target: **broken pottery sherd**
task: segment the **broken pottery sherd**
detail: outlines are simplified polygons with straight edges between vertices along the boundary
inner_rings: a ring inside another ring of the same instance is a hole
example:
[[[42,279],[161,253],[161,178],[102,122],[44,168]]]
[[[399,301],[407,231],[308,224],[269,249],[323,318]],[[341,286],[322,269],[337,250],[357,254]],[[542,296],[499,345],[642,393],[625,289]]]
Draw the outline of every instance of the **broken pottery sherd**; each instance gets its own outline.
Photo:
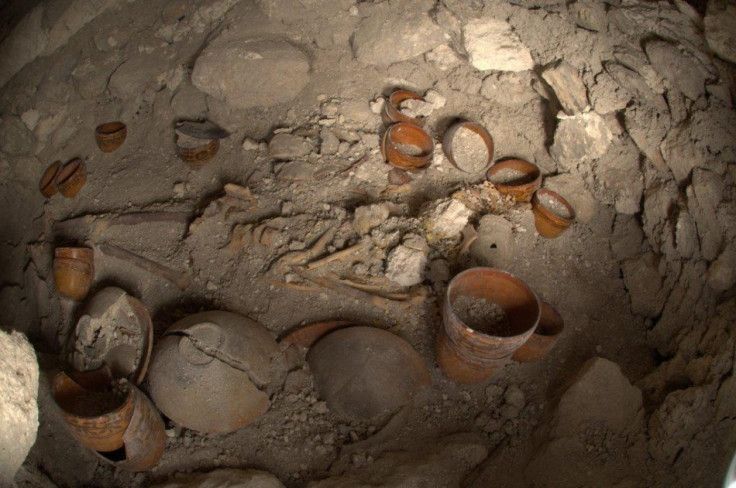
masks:
[[[561,196],[557,193],[546,189],[540,189],[534,193],[532,200],[532,209],[535,220],[535,226],[539,235],[548,238],[556,238],[561,234],[571,225],[575,218],[575,212],[571,205]]]
[[[96,141],[99,148],[104,152],[112,152],[119,148],[124,142],[127,136],[127,128],[124,123],[118,121],[101,124],[95,130]]]
[[[496,163],[487,171],[487,178],[496,188],[502,194],[512,196],[516,202],[529,202],[532,198],[533,193],[540,188],[542,180],[541,171],[537,166],[527,161],[519,159],[511,159]]]
[[[504,271],[479,267],[465,270],[453,278],[448,286],[443,305],[443,329],[437,336],[436,350],[437,360],[442,371],[446,376],[460,383],[471,384],[487,381],[510,360],[512,354],[533,334],[540,318],[540,305],[536,294],[520,279]]]
[[[406,90],[395,90],[389,97],[385,104],[381,113],[382,120],[387,125],[401,122],[415,125],[419,127],[423,127],[426,121],[426,117],[413,117],[406,115],[401,112],[399,107],[401,103],[407,100],[418,100],[423,102],[426,100],[420,94]]]
[[[125,378],[133,384],[139,384],[145,376],[150,358],[153,340],[153,331],[150,316],[143,303],[129,295],[122,289],[115,287],[107,287],[95,294],[86,306],[85,312],[77,322],[67,356],[74,368],[79,371],[91,371],[106,366],[109,370],[113,378]]]
[[[268,394],[264,392],[270,381],[269,369],[272,357],[278,350],[278,345],[267,329],[251,319],[226,311],[211,311],[192,315],[173,324],[165,333],[154,349],[149,370],[148,381],[152,398],[155,403],[166,416],[185,427],[202,432],[220,434],[232,432],[250,424],[266,412],[270,405]]]
[[[392,413],[408,403],[420,389],[430,383],[430,376],[422,359],[409,343],[389,331],[365,326],[355,326],[334,331],[321,338],[310,350],[307,357],[310,368],[314,375],[316,387],[320,397],[326,401],[330,410],[342,417],[354,420],[367,420]]]

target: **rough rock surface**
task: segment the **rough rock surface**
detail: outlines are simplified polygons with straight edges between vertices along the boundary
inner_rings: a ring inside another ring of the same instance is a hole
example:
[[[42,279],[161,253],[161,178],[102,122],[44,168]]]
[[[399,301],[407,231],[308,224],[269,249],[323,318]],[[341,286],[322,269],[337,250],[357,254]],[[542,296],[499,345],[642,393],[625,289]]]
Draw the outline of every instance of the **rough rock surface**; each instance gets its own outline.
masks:
[[[660,148],[664,160],[674,176],[676,181],[681,184],[690,177],[693,167],[705,167],[705,156],[701,150],[697,147],[692,139],[692,131],[689,122],[673,128],[668,133]]]
[[[271,158],[278,159],[288,160],[288,159],[304,157],[312,152],[313,148],[312,144],[305,138],[285,133],[281,133],[274,136],[269,143],[268,148],[268,153]]]
[[[353,51],[357,60],[363,64],[383,66],[413,58],[437,47],[445,43],[444,31],[429,17],[429,10],[432,6],[431,2],[422,0],[408,4],[399,0],[392,0],[362,7],[361,14],[365,16],[358,26],[352,38]]]
[[[427,262],[427,256],[425,251],[404,245],[399,245],[390,252],[388,259],[388,263],[386,273],[387,278],[403,286],[413,286],[423,281]]]
[[[284,486],[275,476],[264,471],[254,470],[228,469],[219,469],[208,473],[181,475],[171,479],[161,484],[155,485],[155,488],[283,488]]]
[[[709,46],[722,58],[736,64],[736,5],[726,0],[710,0],[707,5],[707,9],[704,21],[705,25],[705,36]]]
[[[553,89],[563,109],[568,115],[572,115],[583,112],[588,107],[588,102],[585,87],[576,69],[568,63],[563,61],[545,69],[542,73],[542,77]]]
[[[204,49],[197,59],[192,74],[192,82],[197,88],[218,100],[224,101],[239,109],[255,107],[266,107],[289,101],[298,95],[310,79],[310,61],[303,52],[288,41],[275,39],[252,38],[250,39],[220,41],[216,39]]]
[[[554,145],[549,149],[552,155],[564,169],[569,170],[575,169],[580,162],[596,159],[604,155],[613,140],[613,135],[606,122],[602,117],[594,112],[589,112],[573,116],[567,116],[558,113],[558,126],[555,132]]]
[[[519,39],[506,21],[487,18],[469,21],[463,28],[464,47],[468,54],[470,63],[477,69],[481,71],[493,70],[502,71],[523,71],[533,69],[534,63],[530,51]]]
[[[389,207],[385,204],[376,204],[372,205],[359,207],[355,210],[353,223],[353,227],[358,234],[363,235],[379,225],[387,219],[389,215]]]
[[[668,81],[670,85],[680,91],[691,100],[696,100],[704,94],[707,75],[701,64],[694,56],[687,52],[683,48],[669,42],[658,40],[652,40],[645,45],[647,56],[655,70]]]
[[[427,231],[427,237],[430,242],[445,238],[449,238],[457,236],[464,228],[473,212],[462,203],[454,199],[448,199],[440,202],[433,202],[422,210],[422,218],[424,226]]]
[[[33,348],[24,336],[18,332],[6,333],[0,330],[0,486],[10,486],[15,475],[35,441],[38,427],[38,410],[37,401],[39,377],[39,368]]]
[[[488,450],[483,439],[477,435],[469,434],[455,434],[440,439],[419,452],[390,452],[381,456],[370,466],[356,472],[311,483],[307,488],[404,488],[412,486],[434,486],[446,488],[459,488],[461,482],[469,471],[487,457]]]

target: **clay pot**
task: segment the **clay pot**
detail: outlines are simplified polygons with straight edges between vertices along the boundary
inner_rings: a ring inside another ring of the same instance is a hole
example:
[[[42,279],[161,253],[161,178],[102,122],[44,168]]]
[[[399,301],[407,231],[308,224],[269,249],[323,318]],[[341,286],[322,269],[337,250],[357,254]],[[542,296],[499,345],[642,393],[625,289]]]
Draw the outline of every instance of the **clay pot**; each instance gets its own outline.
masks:
[[[412,99],[416,100],[425,101],[423,97],[417,93],[406,90],[395,90],[389,97],[384,105],[381,115],[383,122],[387,125],[389,125],[401,122],[415,125],[419,127],[423,127],[426,121],[425,117],[416,118],[405,115],[399,110],[399,106],[403,101]]]
[[[269,332],[263,326],[243,316],[223,311],[212,311],[192,315],[177,322],[169,328],[154,348],[148,375],[148,381],[153,401],[165,415],[185,427],[205,433],[228,433],[246,426],[264,414],[270,406],[269,397],[264,391],[270,380],[270,370],[271,356],[278,351],[278,345]]]
[[[348,321],[335,320],[333,321],[328,321],[311,324],[300,328],[290,333],[279,342],[284,343],[293,344],[307,349],[324,336],[339,329],[356,325]]]
[[[535,226],[539,234],[544,237],[551,238],[556,238],[561,234],[571,225],[575,218],[575,212],[572,206],[561,196],[555,192],[545,189],[540,189],[534,193],[532,200],[532,209],[535,220]],[[549,199],[558,209],[551,208],[544,202]]]
[[[60,193],[67,198],[72,198],[80,191],[86,182],[86,167],[84,161],[78,158],[76,158],[68,162],[58,173],[56,179],[56,185]]]
[[[540,316],[540,305],[536,294],[521,280],[506,272],[490,268],[471,268],[455,276],[449,284],[443,305],[443,327],[437,338],[436,350],[438,362],[443,373],[448,377],[458,382],[468,384],[484,382],[491,378],[497,370],[509,361],[512,354],[533,334]],[[453,306],[460,296],[485,299],[498,305],[505,313],[508,319],[508,330],[502,335],[494,335],[471,328],[460,319]]]
[[[93,250],[89,248],[56,248],[53,268],[56,291],[62,295],[77,301],[83,300],[88,293],[91,286],[94,274],[93,254]]]
[[[110,122],[98,126],[95,131],[96,142],[99,148],[104,152],[112,152],[119,148],[125,141],[127,134],[127,128],[125,124],[121,122]]]
[[[355,326],[337,330],[326,335],[311,348],[307,356],[310,368],[314,376],[316,389],[320,397],[325,400],[330,410],[343,418],[353,420],[367,420],[391,413],[406,405],[420,389],[430,383],[430,377],[422,359],[409,343],[387,331],[371,327]]]
[[[541,314],[539,323],[534,333],[514,354],[512,358],[516,361],[525,363],[537,361],[545,357],[555,344],[564,327],[564,321],[558,312],[547,301],[541,301]]]
[[[460,170],[469,173],[479,173],[488,169],[492,161],[494,150],[494,142],[489,132],[482,125],[467,121],[461,121],[451,126],[445,133],[442,140],[442,148],[445,155],[452,165]],[[459,165],[454,156],[453,147],[453,141],[457,133],[460,129],[467,129],[477,134],[483,141],[486,147],[487,155],[485,159],[474,164],[469,165],[461,160]]]
[[[122,289],[115,287],[107,287],[96,293],[88,303],[84,313],[77,322],[67,354],[69,362],[79,371],[93,371],[104,366],[110,373],[113,379],[124,378],[134,384],[140,384],[146,374],[152,349],[153,331],[150,316],[143,303],[129,295]]]
[[[117,450],[123,446],[123,435],[132,417],[135,403],[133,389],[129,388],[124,398],[116,405],[113,393],[97,392],[84,388],[65,373],[60,373],[54,380],[52,387],[53,397],[60,409],[73,437],[88,447],[97,451],[108,452]],[[113,405],[109,408],[102,409],[108,405]]]
[[[432,159],[434,148],[434,144],[429,134],[419,127],[408,123],[397,123],[388,128],[383,137],[381,147],[382,154],[385,160],[393,166],[403,169],[417,169],[426,166]],[[408,154],[401,146],[415,146],[418,150],[416,155]]]
[[[47,198],[49,198],[57,193],[58,191],[56,184],[56,179],[62,167],[61,161],[54,161],[44,172],[39,183],[39,191]]]
[[[206,165],[218,152],[220,144],[219,139],[211,139],[201,145],[193,148],[189,148],[177,146],[177,150],[179,157],[191,167],[195,169],[198,169]]]
[[[148,398],[133,385],[127,385],[127,392],[120,404],[107,409],[102,408],[109,403],[104,399],[115,399],[114,394],[90,390],[82,386],[65,373],[60,373],[54,380],[52,387],[52,394],[73,437],[86,446],[92,449],[105,460],[121,468],[133,471],[141,471],[151,469],[157,464],[165,449],[166,437],[163,422],[158,412]],[[97,414],[96,410],[103,410]]]
[[[537,166],[527,161],[519,159],[512,159],[497,163],[488,170],[487,174],[487,178],[496,188],[501,193],[505,195],[511,195],[516,202],[528,202],[532,199],[532,195],[540,188],[542,180],[541,171]],[[505,177],[505,173],[511,173],[513,177]]]

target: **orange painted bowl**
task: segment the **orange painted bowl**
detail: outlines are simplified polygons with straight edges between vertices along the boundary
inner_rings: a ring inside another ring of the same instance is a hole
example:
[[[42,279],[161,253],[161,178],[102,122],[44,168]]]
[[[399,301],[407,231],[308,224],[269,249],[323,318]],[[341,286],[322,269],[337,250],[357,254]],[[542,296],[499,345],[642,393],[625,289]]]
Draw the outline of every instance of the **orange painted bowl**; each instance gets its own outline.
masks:
[[[57,193],[58,191],[56,184],[57,177],[62,167],[61,162],[57,160],[46,168],[39,182],[39,191],[47,198],[49,198]]]
[[[529,202],[532,198],[534,192],[540,188],[542,180],[541,171],[536,165],[527,161],[519,159],[512,159],[504,161],[498,162],[487,171],[487,178],[496,188],[501,193],[505,195],[511,195],[516,202]]]
[[[494,149],[494,144],[493,139],[489,132],[482,126],[473,122],[466,121],[462,121],[452,125],[445,133],[442,140],[442,148],[443,152],[449,161],[458,169],[467,173],[481,173],[489,168],[493,159]],[[467,150],[468,144],[460,144],[462,138],[464,138],[464,134],[473,137],[477,137],[485,147],[485,151],[478,152]]]
[[[541,314],[539,323],[534,333],[514,354],[512,358],[516,361],[525,363],[537,361],[545,357],[554,346],[558,339],[564,328],[564,322],[562,318],[555,308],[545,301],[541,301]]]
[[[75,158],[62,167],[56,178],[56,185],[60,193],[67,198],[73,198],[82,188],[86,182],[86,166],[83,160]]]
[[[535,226],[539,235],[548,238],[556,238],[566,230],[573,222],[575,218],[575,212],[572,206],[559,194],[550,190],[544,189],[540,189],[535,192],[532,199],[532,209],[535,220]]]
[[[52,387],[52,394],[73,437],[86,446],[97,451],[108,452],[114,451],[124,446],[123,437],[133,415],[135,400],[132,388],[128,387],[125,393],[117,394],[110,391],[96,391],[85,388],[75,381],[68,375],[62,372],[55,377]]]
[[[101,124],[95,130],[95,136],[98,147],[104,152],[112,152],[119,148],[124,142],[127,136],[127,128],[124,123],[117,121]]]
[[[420,127],[412,124],[400,122],[390,126],[384,134],[381,147],[383,157],[389,164],[395,167],[408,170],[421,168],[429,164],[432,159],[434,150],[434,144],[430,135]]]
[[[193,147],[184,147],[177,145],[177,152],[180,158],[184,161],[191,167],[195,169],[199,169],[209,163],[217,153],[219,149],[220,143],[219,139],[211,139],[199,146]]]

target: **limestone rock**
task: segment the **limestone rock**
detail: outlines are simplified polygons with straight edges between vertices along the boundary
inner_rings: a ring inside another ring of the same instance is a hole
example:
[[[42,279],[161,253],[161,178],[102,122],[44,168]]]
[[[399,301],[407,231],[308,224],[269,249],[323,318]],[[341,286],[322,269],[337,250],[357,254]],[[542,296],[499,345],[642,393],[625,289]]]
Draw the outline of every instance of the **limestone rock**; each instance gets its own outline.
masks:
[[[723,240],[723,230],[717,218],[716,211],[722,197],[724,189],[724,181],[717,173],[697,168],[693,171],[692,184],[686,191],[688,198],[688,208],[696,223],[703,257],[707,260],[713,260],[718,256]]]
[[[554,138],[554,142],[550,150],[551,154],[563,168],[569,171],[575,169],[580,162],[599,158],[606,152],[613,140],[613,136],[604,119],[593,111],[573,116],[558,114],[558,124]]]
[[[569,64],[563,61],[556,64],[546,69],[542,72],[542,76],[547,83],[552,87],[563,109],[568,115],[572,115],[583,112],[588,106],[588,101],[585,87],[576,69]]]
[[[736,4],[727,0],[709,0],[707,6],[706,15],[704,20],[705,26],[705,36],[708,44],[718,56],[732,63],[736,63]]]
[[[167,56],[165,51],[157,50],[150,54],[145,53],[138,53],[127,60],[114,71],[110,77],[108,86],[111,93],[121,98],[126,99],[134,98],[146,89],[164,85],[164,73],[172,67],[173,63]]]
[[[625,110],[624,115],[625,124],[627,131],[632,139],[640,150],[658,170],[664,174],[668,174],[669,170],[661,154],[660,147],[662,141],[667,133],[669,125],[669,118],[651,108],[631,105]]]
[[[393,249],[388,258],[388,264],[386,272],[386,277],[402,286],[412,286],[422,282],[424,279],[427,262],[427,252],[404,244],[402,244]]]
[[[678,90],[691,100],[696,100],[705,93],[705,82],[708,77],[706,72],[698,60],[684,49],[666,41],[658,40],[653,40],[646,43],[645,48],[646,53],[652,65],[659,74],[669,81],[670,85]]]
[[[637,258],[625,261],[622,266],[624,282],[631,301],[631,309],[634,314],[650,317],[655,317],[660,313],[667,297],[663,286],[659,259],[649,252]]]
[[[538,94],[533,90],[531,75],[529,72],[500,72],[493,73],[484,78],[480,91],[481,95],[497,103],[510,107],[522,106],[531,101],[538,98]]]
[[[39,383],[39,368],[33,348],[24,336],[18,332],[6,333],[0,330],[0,454],[0,486],[14,486],[13,479],[35,441],[39,423],[39,415],[37,402]]]
[[[285,160],[303,157],[311,153],[313,149],[312,144],[305,138],[286,133],[279,133],[274,136],[269,143],[268,148],[268,153],[271,158]]]
[[[207,106],[204,94],[189,83],[182,83],[178,88],[171,100],[171,107],[174,114],[177,118],[188,120],[202,120],[207,112]]]
[[[370,230],[379,225],[387,219],[390,213],[388,205],[383,203],[357,207],[354,214],[353,227],[359,235],[364,235],[371,231]]]
[[[576,173],[564,173],[544,179],[543,186],[562,195],[572,206],[575,210],[577,220],[587,223],[591,223],[598,211],[598,203],[592,194],[588,191],[582,178]]]
[[[490,18],[472,20],[465,25],[463,29],[464,46],[469,58],[470,63],[477,69],[481,71],[491,70],[504,71],[523,71],[532,69],[534,65],[530,50],[526,47],[512,30],[510,25],[506,21]]]
[[[196,87],[214,98],[240,109],[255,107],[267,107],[286,102],[296,97],[309,81],[310,64],[307,55],[286,40],[254,38],[236,40],[223,40],[215,39],[198,57],[192,73],[192,83]]]
[[[594,175],[595,184],[594,193],[599,200],[607,204],[613,204],[617,213],[630,214],[639,213],[642,193],[644,189],[643,175],[640,169],[640,152],[630,138],[624,137],[601,156]]]
[[[670,464],[674,462],[678,455],[708,423],[715,413],[715,406],[710,400],[709,395],[705,388],[699,387],[694,387],[683,390],[674,391],[667,396],[664,402],[652,415],[649,422],[650,441],[648,445],[648,449],[653,458],[658,461]]]
[[[636,429],[643,421],[642,400],[642,392],[637,388],[632,386],[617,364],[603,358],[596,357],[587,361],[578,374],[575,381],[560,399],[554,421],[553,434],[558,437],[577,436],[584,424],[597,423],[603,424],[613,432],[622,433]]]
[[[447,71],[458,65],[462,60],[455,50],[446,44],[443,44],[426,53],[425,56],[426,61],[434,64],[442,71]]]
[[[691,174],[694,167],[705,167],[705,155],[695,145],[691,137],[691,128],[689,122],[673,128],[668,133],[660,148],[664,160],[679,184],[683,183]]]
[[[264,471],[257,470],[225,469],[220,469],[207,473],[199,473],[183,475],[178,475],[162,484],[156,485],[152,488],[264,488],[284,488],[284,485],[273,475]]]
[[[398,0],[390,0],[363,7],[360,13],[364,16],[353,35],[352,46],[355,57],[362,64],[383,66],[410,59],[433,49],[445,43],[445,35],[441,28],[433,22],[428,13],[433,4],[424,0],[408,3]]]
[[[0,124],[0,150],[5,153],[12,156],[17,156],[32,152],[34,148],[35,142],[33,134],[19,118],[9,115],[4,115]]]
[[[339,148],[340,140],[332,131],[327,129],[320,130],[320,154],[325,155],[333,155],[337,153]]]
[[[317,170],[315,166],[305,161],[292,161],[283,165],[278,172],[277,179],[281,181],[292,182],[303,182],[310,181],[313,177]]]
[[[603,3],[593,0],[580,0],[568,6],[568,11],[576,24],[585,29],[593,31],[600,31],[605,30],[606,24],[606,9]]]
[[[438,439],[436,442],[429,443],[419,452],[389,452],[382,455],[371,465],[357,471],[308,484],[306,488],[402,488],[428,486],[447,488],[459,488],[462,481],[473,468],[486,458],[488,451],[485,440],[477,434],[455,434]]]
[[[668,108],[666,103],[662,96],[656,92],[650,87],[645,78],[638,73],[618,63],[613,62],[609,62],[604,65],[606,73],[614,79],[621,89],[627,92],[637,100],[659,111],[666,112]]]
[[[615,258],[619,260],[635,258],[641,252],[644,235],[640,224],[635,216],[622,214],[617,214],[614,221],[613,234],[610,240],[610,244],[611,250]]]
[[[427,232],[427,237],[430,243],[435,242],[441,239],[455,237],[463,230],[473,212],[462,203],[454,199],[446,199],[436,202],[431,202],[422,209],[421,216],[424,228]]]
[[[711,288],[717,291],[722,292],[729,290],[736,285],[736,247],[732,244],[727,246],[717,259],[710,264],[706,277],[706,281]]]

